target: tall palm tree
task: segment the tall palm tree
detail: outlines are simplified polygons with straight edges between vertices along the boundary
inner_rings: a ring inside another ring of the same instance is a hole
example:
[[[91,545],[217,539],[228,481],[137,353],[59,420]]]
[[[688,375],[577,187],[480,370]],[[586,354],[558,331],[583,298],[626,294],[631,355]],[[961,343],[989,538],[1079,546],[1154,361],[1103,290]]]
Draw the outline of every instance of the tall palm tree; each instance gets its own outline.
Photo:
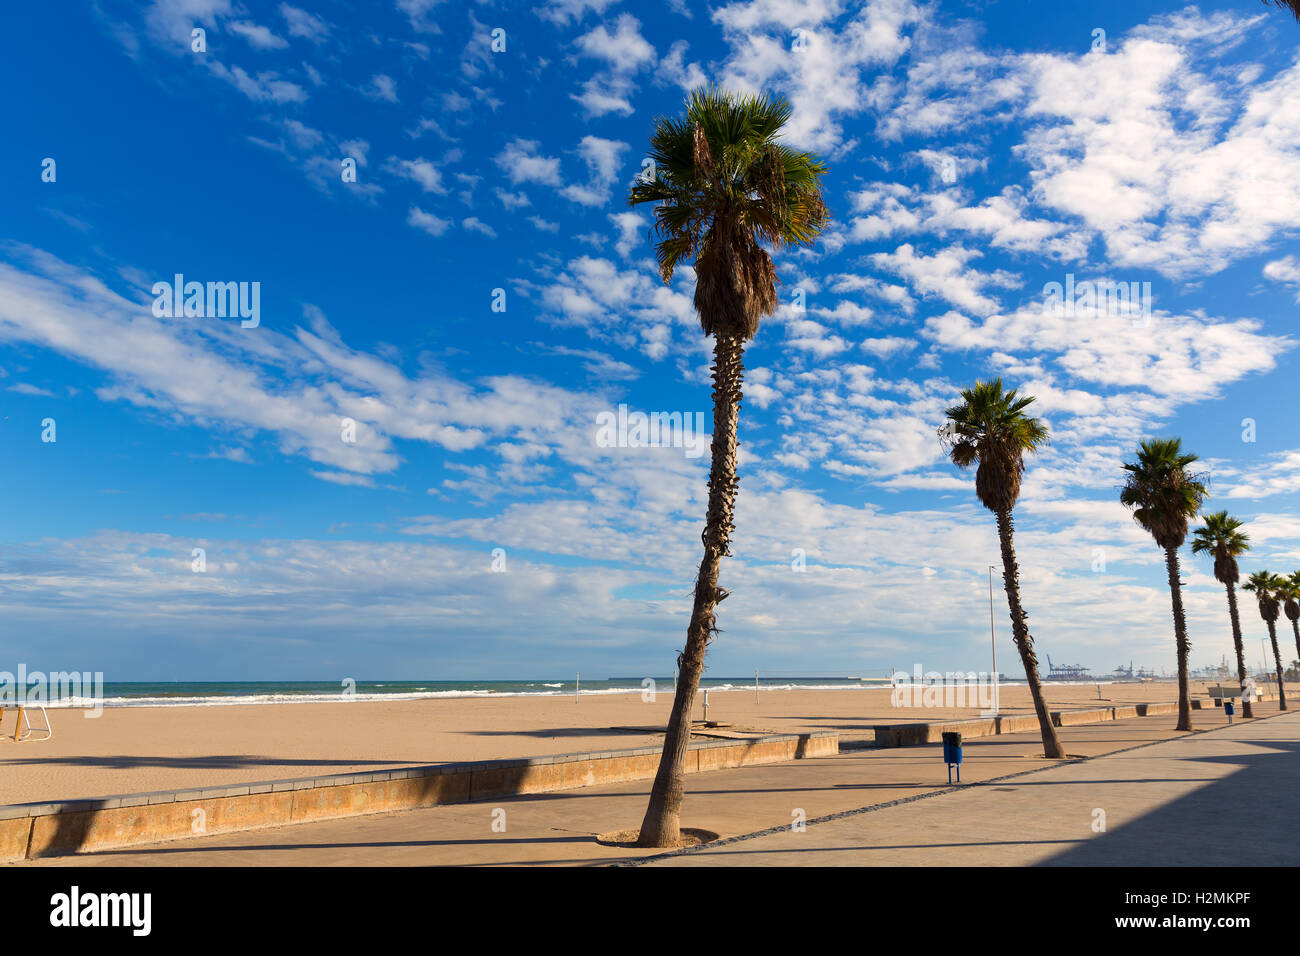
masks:
[[[1300,22],[1300,0],[1263,0],[1267,4],[1271,4],[1285,10],[1289,10],[1294,16],[1297,21]]]
[[[1285,584],[1284,579],[1265,570],[1261,570],[1250,575],[1243,589],[1255,593],[1260,613],[1268,628],[1276,666],[1280,710],[1288,710],[1284,691],[1283,672],[1276,630],[1276,623],[1280,614],[1280,592]]]
[[[1226,589],[1239,679],[1243,687],[1247,678],[1243,641],[1236,594],[1236,586],[1240,577],[1237,558],[1250,549],[1249,536],[1242,530],[1242,522],[1228,515],[1226,510],[1205,515],[1203,526],[1195,530],[1193,536],[1192,553],[1212,553],[1214,560],[1214,576]],[[1254,717],[1251,702],[1243,702],[1243,717]]]
[[[828,219],[820,182],[827,169],[814,154],[798,151],[778,139],[793,110],[784,99],[706,88],[691,93],[684,116],[657,119],[650,143],[653,176],[632,185],[629,204],[658,203],[654,210],[657,261],[663,282],[669,284],[679,264],[693,264],[696,280],[694,303],[705,336],[714,336],[712,456],[702,562],[699,566],[685,647],[679,656],[679,675],[661,759],[637,843],[643,847],[667,847],[679,842],[679,810],[684,796],[684,763],[689,743],[691,715],[709,641],[716,630],[715,608],[729,593],[718,586],[720,563],[728,551],[737,489],[737,428],[742,395],[744,346],[757,332],[761,317],[772,314],[777,304],[775,267],[767,249],[813,245]]]
[[[1152,535],[1158,546],[1164,550],[1173,611],[1178,668],[1179,700],[1179,717],[1176,730],[1191,731],[1191,722],[1188,677],[1188,655],[1190,647],[1182,598],[1178,551],[1186,537],[1190,519],[1196,516],[1208,492],[1202,477],[1187,470],[1199,457],[1182,450],[1180,438],[1146,440],[1139,445],[1136,463],[1124,463],[1123,467],[1128,474],[1120,495],[1121,504],[1132,509],[1135,520]]]
[[[1298,657],[1300,657],[1300,571],[1296,571],[1288,578],[1282,578],[1279,592],[1284,601],[1283,609],[1286,616],[1292,624],[1295,637]]]
[[[1035,398],[1028,396],[1018,399],[1016,389],[1004,390],[1001,378],[990,381],[977,381],[974,387],[961,391],[962,402],[945,410],[948,422],[940,431],[954,464],[963,469],[977,463],[976,494],[982,504],[996,516],[1013,637],[1027,678],[1039,723],[1046,757],[1059,759],[1065,756],[1043,696],[1036,655],[1020,594],[1012,512],[1020,492],[1025,453],[1035,452],[1048,441],[1048,428],[1043,422],[1024,413]]]

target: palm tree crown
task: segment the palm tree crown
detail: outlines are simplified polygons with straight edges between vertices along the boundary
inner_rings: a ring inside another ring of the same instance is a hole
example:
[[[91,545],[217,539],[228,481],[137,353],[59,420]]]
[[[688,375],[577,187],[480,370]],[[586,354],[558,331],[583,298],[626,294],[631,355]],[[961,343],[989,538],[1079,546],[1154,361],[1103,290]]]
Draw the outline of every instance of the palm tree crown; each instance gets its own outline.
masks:
[[[648,153],[654,164],[653,176],[632,185],[629,205],[656,202],[654,231],[660,274],[667,285],[680,263],[693,263],[696,274],[695,306],[707,336],[719,330],[752,339],[763,315],[772,314],[777,303],[773,262],[762,244],[777,248],[786,245],[812,245],[829,219],[819,183],[827,169],[815,155],[793,149],[776,139],[793,110],[784,98],[737,94],[710,87],[691,93],[684,117],[661,117],[656,122]]]
[[[1016,389],[1004,390],[1002,380],[998,378],[991,381],[977,381],[975,387],[961,391],[962,402],[947,409],[948,424],[939,431],[949,444],[951,461],[963,469],[978,462],[976,477],[976,493],[982,503],[994,513],[1010,510],[1018,499],[1026,452],[1034,452],[1047,443],[1049,430],[1042,420],[1028,416],[1023,412],[1035,399],[1030,396],[1018,398]]]
[[[1278,619],[1281,600],[1279,593],[1286,583],[1282,578],[1266,570],[1253,572],[1248,578],[1247,583],[1243,585],[1243,589],[1256,595],[1261,616],[1265,621],[1274,622]]]
[[[1189,472],[1188,467],[1198,460],[1198,456],[1182,451],[1180,438],[1146,440],[1140,444],[1136,462],[1122,464],[1128,475],[1120,496],[1121,503],[1132,509],[1135,520],[1154,537],[1158,545],[1166,549],[1175,549],[1181,546],[1187,535],[1189,519],[1197,514],[1208,492],[1202,476]]]
[[[1214,575],[1219,582],[1225,584],[1236,584],[1239,579],[1239,569],[1236,559],[1250,549],[1249,537],[1242,529],[1243,523],[1223,510],[1203,516],[1204,524],[1193,533],[1192,553],[1211,553],[1214,558]]]
[[[1287,618],[1293,622],[1300,621],[1300,572],[1287,577],[1278,576],[1278,581],[1275,593],[1284,602],[1284,611]]]

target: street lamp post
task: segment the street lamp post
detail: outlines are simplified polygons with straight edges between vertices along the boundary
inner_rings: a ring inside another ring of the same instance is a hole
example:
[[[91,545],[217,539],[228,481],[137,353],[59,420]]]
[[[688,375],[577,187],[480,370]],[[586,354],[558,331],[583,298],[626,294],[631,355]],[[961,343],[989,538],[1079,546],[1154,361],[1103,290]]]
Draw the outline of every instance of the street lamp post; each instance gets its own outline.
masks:
[[[996,663],[996,645],[994,627],[994,609],[992,575],[995,566],[989,566],[990,627],[990,632],[993,668],[994,694],[994,715],[998,715],[998,673]]]

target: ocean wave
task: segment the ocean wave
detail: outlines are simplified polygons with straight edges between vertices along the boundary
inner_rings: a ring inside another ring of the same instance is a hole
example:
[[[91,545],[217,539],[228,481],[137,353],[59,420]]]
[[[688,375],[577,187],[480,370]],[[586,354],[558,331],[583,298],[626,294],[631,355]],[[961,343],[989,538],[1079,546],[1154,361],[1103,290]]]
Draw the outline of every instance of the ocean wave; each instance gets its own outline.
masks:
[[[180,691],[163,694],[143,694],[138,696],[110,695],[99,701],[92,697],[79,696],[43,701],[28,698],[28,703],[41,704],[50,709],[141,707],[188,707],[357,702],[365,703],[414,700],[555,697],[573,696],[563,683],[535,682],[519,682],[516,689],[494,689],[472,688],[435,690],[420,688],[404,691],[374,693],[363,691],[346,695],[342,692],[290,691],[256,693],[190,694]],[[768,683],[760,679],[758,689],[760,693],[779,691],[844,691],[889,690],[890,686],[886,679],[867,681],[848,680],[807,683],[774,680]],[[579,697],[640,694],[646,690],[639,682],[613,687],[581,687]],[[756,689],[753,683],[727,681],[715,684],[704,683],[699,689],[700,693],[752,693]],[[656,683],[655,692],[666,695],[675,692],[675,683],[666,679]],[[1002,687],[1024,686],[1024,681],[1000,681]],[[14,701],[4,701],[3,706],[14,706]],[[375,683],[371,687],[382,687],[386,685]]]

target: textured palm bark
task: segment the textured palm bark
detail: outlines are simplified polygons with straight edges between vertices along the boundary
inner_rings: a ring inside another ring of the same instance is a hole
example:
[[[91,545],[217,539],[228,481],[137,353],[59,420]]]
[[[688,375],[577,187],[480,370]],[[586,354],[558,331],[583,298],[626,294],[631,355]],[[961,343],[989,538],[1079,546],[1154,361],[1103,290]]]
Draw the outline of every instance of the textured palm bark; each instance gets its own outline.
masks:
[[[1010,510],[997,512],[997,523],[1004,569],[1004,585],[1008,600],[1014,642],[1019,652],[1038,719],[1046,757],[1063,758],[1065,754],[1045,702],[1038,670],[1038,663],[1021,601],[1018,580],[1018,568],[1014,548],[1014,526]]]
[[[1247,679],[1247,672],[1244,657],[1244,648],[1234,583],[1230,580],[1225,584],[1227,591],[1239,679],[1243,688]],[[1242,700],[1243,718],[1253,718],[1253,706],[1251,702]]]
[[[1180,731],[1192,731],[1188,674],[1188,657],[1190,644],[1187,635],[1185,614],[1181,592],[1180,571],[1177,548],[1166,548],[1166,561],[1174,620],[1178,669],[1179,715],[1176,729]]]
[[[738,483],[737,473],[738,422],[743,382],[743,337],[718,333],[715,338],[715,362],[713,368],[714,422],[707,516],[703,534],[704,556],[699,568],[685,649],[679,657],[679,675],[660,762],[636,845],[643,847],[669,847],[680,841],[680,810],[684,795],[684,766],[690,738],[691,715],[704,665],[706,648],[715,628],[715,608],[725,594],[717,586],[721,559],[728,554]]]
[[[1279,710],[1284,711],[1288,709],[1284,690],[1283,673],[1277,636],[1275,620],[1269,619],[1267,623],[1275,661],[1279,698]]]
[[[1296,642],[1297,652],[1297,660],[1300,661],[1300,620],[1292,619],[1292,624]]]

